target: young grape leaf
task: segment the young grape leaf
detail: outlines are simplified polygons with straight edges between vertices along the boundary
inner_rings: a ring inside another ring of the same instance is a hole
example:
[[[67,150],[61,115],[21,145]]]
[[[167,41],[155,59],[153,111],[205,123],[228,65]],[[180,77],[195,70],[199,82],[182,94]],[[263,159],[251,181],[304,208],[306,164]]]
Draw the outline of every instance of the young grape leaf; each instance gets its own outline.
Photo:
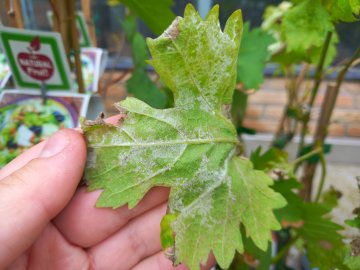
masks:
[[[287,52],[304,52],[312,47],[321,47],[325,39],[327,32],[334,31],[334,26],[332,22],[331,17],[325,8],[321,4],[320,0],[306,0],[292,7],[285,13],[282,24],[282,30],[281,32],[284,40],[287,45]]]
[[[126,81],[126,86],[128,93],[132,94],[137,98],[156,108],[164,108],[167,102],[166,98],[166,94],[160,90],[157,86],[149,77],[146,70],[147,66],[146,62],[149,56],[148,49],[144,37],[140,33],[136,31],[137,26],[136,21],[136,17],[129,15],[124,18],[121,24],[132,50],[132,56],[134,68],[132,75],[130,79]]]
[[[349,0],[350,4],[353,14],[355,14],[358,18],[360,15],[360,0]]]
[[[340,21],[351,22],[359,20],[360,10],[360,0],[325,0],[324,5],[330,13],[332,17],[335,21]]]
[[[108,0],[108,4],[113,5],[119,4],[119,3],[123,4],[131,10],[135,14],[143,20],[153,33],[157,34],[161,34],[172,21],[175,17],[174,13],[172,12],[171,7],[173,4],[173,0],[154,0],[150,1],[130,0]]]
[[[234,12],[228,20],[222,32],[218,20],[218,6],[214,7],[203,21],[191,5],[187,5],[184,18],[178,17],[166,31],[157,39],[148,39],[148,45],[153,57],[150,62],[174,94],[174,108],[164,109],[155,109],[135,98],[129,98],[119,103],[119,107],[128,113],[121,126],[113,126],[102,122],[83,126],[88,143],[88,160],[85,175],[90,190],[103,189],[96,206],[116,208],[126,204],[132,209],[153,186],[167,186],[171,188],[167,215],[161,224],[163,245],[165,248],[174,244],[174,263],[184,263],[192,270],[200,269],[200,263],[205,263],[210,251],[214,253],[216,259],[221,267],[225,268],[229,266],[236,250],[243,252],[242,236],[240,232],[240,223],[244,226],[247,237],[251,238],[260,249],[265,250],[271,238],[271,231],[281,228],[273,213],[273,209],[282,207],[286,204],[282,196],[271,189],[272,180],[262,171],[254,170],[251,162],[235,155],[238,142],[235,128],[223,112],[224,105],[230,105],[236,79],[236,64],[242,28],[241,11]]]
[[[300,1],[294,1],[297,5],[287,2],[283,2],[276,6],[270,6],[265,10],[262,28],[276,39],[276,42],[270,45],[269,48],[272,53],[272,57],[271,61],[280,64],[280,68],[286,70],[291,64],[299,64],[305,62],[318,64],[326,34],[325,28],[331,28],[331,18],[324,7],[315,1],[314,9],[307,0]],[[336,47],[339,40],[334,28],[332,37],[325,60],[325,66],[331,64],[337,52]],[[308,21],[307,16],[314,17],[314,12],[318,17],[315,23]],[[313,36],[307,40],[309,34]],[[313,37],[317,37],[315,40]]]
[[[261,83],[263,83],[264,79],[263,71],[265,67],[266,62],[270,57],[270,52],[267,47],[275,41],[275,40],[271,35],[265,32],[261,29],[257,28],[250,30],[250,26],[247,22],[244,27],[237,65],[237,81],[243,84],[245,89],[258,89]]]

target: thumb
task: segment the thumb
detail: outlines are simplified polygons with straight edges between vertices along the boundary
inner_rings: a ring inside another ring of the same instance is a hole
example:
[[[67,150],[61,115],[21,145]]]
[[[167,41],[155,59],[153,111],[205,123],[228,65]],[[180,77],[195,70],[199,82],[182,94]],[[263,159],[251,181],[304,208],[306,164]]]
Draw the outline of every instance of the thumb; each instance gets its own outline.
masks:
[[[0,181],[0,269],[5,267],[31,246],[48,222],[64,208],[71,198],[82,176],[86,160],[86,146],[82,135],[72,130],[63,130],[58,132],[49,139],[40,153],[25,165]]]

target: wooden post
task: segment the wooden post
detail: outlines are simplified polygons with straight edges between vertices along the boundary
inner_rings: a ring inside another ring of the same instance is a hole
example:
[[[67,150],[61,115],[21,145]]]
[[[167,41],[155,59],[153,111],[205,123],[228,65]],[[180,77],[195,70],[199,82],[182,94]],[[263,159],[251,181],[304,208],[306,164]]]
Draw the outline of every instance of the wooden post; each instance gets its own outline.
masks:
[[[95,27],[92,19],[91,2],[91,0],[81,0],[81,4],[82,10],[83,11],[87,26],[89,30],[90,38],[94,47],[97,47],[97,43]]]
[[[67,8],[69,21],[70,37],[70,45],[75,61],[75,69],[76,75],[79,91],[79,93],[83,93],[85,92],[82,72],[82,68],[80,56],[80,49],[78,35],[76,27],[76,20],[75,1],[71,0],[66,0],[67,4]]]
[[[53,22],[53,29],[61,34],[66,52],[68,56],[68,60],[72,69],[76,68],[75,69],[78,87],[80,93],[84,93],[84,86],[82,74],[80,55],[80,48],[78,38],[77,30],[76,28],[75,1],[71,0],[49,0],[52,7],[54,15]],[[73,55],[75,62],[74,66],[70,59]]]
[[[18,28],[24,28],[23,18],[22,11],[21,7],[20,0],[4,0],[5,8],[6,12],[8,16],[8,20],[6,24],[8,26]]]

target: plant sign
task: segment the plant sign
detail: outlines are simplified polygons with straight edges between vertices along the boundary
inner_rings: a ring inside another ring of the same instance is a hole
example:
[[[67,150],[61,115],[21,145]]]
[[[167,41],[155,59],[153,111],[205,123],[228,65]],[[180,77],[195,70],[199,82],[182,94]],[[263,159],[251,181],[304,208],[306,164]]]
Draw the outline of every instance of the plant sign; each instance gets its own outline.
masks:
[[[79,43],[80,47],[92,47],[93,45],[91,42],[90,36],[86,21],[84,15],[81,11],[77,11],[76,14],[76,28],[79,40]],[[53,13],[50,9],[48,12],[47,10],[47,17],[50,25],[52,26],[53,24]]]
[[[88,143],[88,157],[85,177],[90,190],[103,189],[96,206],[116,208],[126,204],[131,208],[135,207],[148,191],[155,186],[166,186],[171,188],[167,212],[161,223],[161,238],[162,246],[174,264],[184,263],[192,270],[200,270],[200,264],[205,264],[211,251],[222,268],[228,268],[236,252],[244,253],[244,239],[251,238],[257,247],[265,251],[271,240],[271,231],[282,228],[274,215],[273,210],[286,206],[286,200],[270,187],[273,183],[272,179],[262,171],[254,169],[251,161],[239,155],[239,143],[235,128],[228,116],[227,108],[231,103],[236,80],[236,71],[237,59],[243,27],[241,11],[236,11],[231,15],[222,32],[218,19],[219,9],[216,5],[203,20],[191,5],[187,5],[183,19],[178,16],[159,38],[146,40],[153,58],[150,62],[173,93],[174,97],[174,107],[167,109],[156,109],[135,98],[129,97],[116,105],[127,114],[121,124],[116,126],[108,124],[101,120],[84,122],[82,126]]]
[[[86,48],[82,48],[80,58],[81,56],[81,65],[84,84],[85,89],[87,92],[94,93],[98,91],[98,84],[100,77],[104,72],[107,59],[107,53],[105,50],[98,48],[93,48],[90,47]]]
[[[3,48],[13,74],[17,88],[22,89],[40,89],[44,83],[47,90],[72,90],[72,82],[67,60],[62,44],[62,40],[59,33],[26,30],[22,30],[6,27],[0,27],[0,42]]]

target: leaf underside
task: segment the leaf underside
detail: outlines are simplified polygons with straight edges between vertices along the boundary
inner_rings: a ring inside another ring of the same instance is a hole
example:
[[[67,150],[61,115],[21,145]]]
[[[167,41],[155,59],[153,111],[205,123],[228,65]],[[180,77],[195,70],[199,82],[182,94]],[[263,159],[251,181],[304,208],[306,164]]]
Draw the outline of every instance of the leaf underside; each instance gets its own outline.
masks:
[[[174,236],[175,264],[184,263],[192,270],[200,269],[200,263],[204,264],[212,250],[220,267],[226,268],[230,265],[236,250],[243,253],[243,245],[240,230],[240,224],[244,225],[247,237],[251,238],[258,247],[265,251],[271,238],[271,230],[279,230],[280,226],[274,216],[273,209],[283,207],[286,203],[282,196],[271,189],[272,179],[261,171],[254,170],[251,162],[236,155],[237,138],[236,131],[230,120],[224,115],[222,109],[224,105],[230,104],[236,79],[236,64],[242,29],[242,19],[241,12],[237,11],[230,16],[222,32],[218,20],[218,6],[214,7],[203,21],[192,5],[187,5],[184,18],[177,17],[170,27],[158,38],[147,40],[152,57],[151,63],[174,95],[174,107],[167,109],[155,109],[135,98],[128,98],[117,105],[128,113],[123,123],[119,127],[103,123],[83,126],[88,143],[88,157],[85,175],[90,190],[103,189],[96,206],[117,208],[126,204],[132,209],[153,186],[166,186],[171,188],[166,222],[162,222],[163,238],[168,243],[173,243],[169,237],[172,231]]]

